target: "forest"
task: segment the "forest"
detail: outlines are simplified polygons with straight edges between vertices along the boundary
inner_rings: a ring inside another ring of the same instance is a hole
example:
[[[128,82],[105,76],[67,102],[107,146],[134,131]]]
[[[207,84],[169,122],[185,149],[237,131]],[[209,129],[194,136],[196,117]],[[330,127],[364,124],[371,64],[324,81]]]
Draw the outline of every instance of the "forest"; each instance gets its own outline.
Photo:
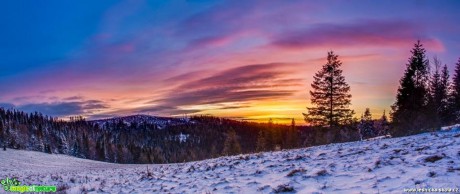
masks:
[[[289,126],[267,123],[243,122],[208,116],[193,116],[187,122],[167,124],[161,129],[155,124],[134,121],[127,123],[121,119],[114,121],[108,121],[101,125],[91,121],[87,121],[81,117],[73,118],[69,121],[65,121],[35,113],[28,114],[18,110],[5,110],[0,108],[0,140],[8,148],[31,150],[52,153],[66,154],[82,158],[119,163],[172,163],[197,160],[227,155],[292,148],[299,147],[300,143],[295,125]],[[261,134],[264,142],[257,141]]]

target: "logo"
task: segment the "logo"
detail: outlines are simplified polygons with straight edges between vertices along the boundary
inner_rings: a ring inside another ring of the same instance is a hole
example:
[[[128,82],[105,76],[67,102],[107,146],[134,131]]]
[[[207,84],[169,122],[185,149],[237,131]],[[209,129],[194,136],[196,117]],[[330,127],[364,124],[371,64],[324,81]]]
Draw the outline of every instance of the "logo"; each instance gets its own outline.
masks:
[[[0,182],[3,187],[3,188],[5,191],[9,191],[12,185],[13,186],[19,186],[21,183],[17,180],[13,178],[13,179],[6,178],[6,179],[1,180]]]
[[[4,190],[8,192],[21,192],[19,193],[28,192],[56,192],[56,186],[40,186],[34,185],[30,186],[26,185],[21,185],[21,182],[14,178],[10,179],[11,178],[8,178],[0,180],[0,182]]]

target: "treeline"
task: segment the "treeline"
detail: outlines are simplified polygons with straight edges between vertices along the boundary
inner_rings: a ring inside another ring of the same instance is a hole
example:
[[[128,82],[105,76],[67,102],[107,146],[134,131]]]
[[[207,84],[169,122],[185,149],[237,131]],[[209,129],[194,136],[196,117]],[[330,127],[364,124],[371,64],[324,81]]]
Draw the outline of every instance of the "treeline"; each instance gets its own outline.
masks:
[[[316,130],[325,131],[322,133],[333,133],[337,134],[342,133],[344,129],[354,129],[359,135],[359,139],[363,139],[390,134],[394,136],[401,136],[436,130],[443,126],[449,125],[460,122],[460,60],[456,63],[454,75],[451,81],[447,66],[442,63],[438,58],[434,57],[431,63],[426,56],[426,51],[418,40],[411,51],[412,55],[409,58],[404,75],[401,79],[396,98],[396,102],[391,106],[390,119],[388,119],[385,113],[378,119],[373,119],[368,107],[359,120],[353,116],[355,112],[349,108],[351,101],[350,87],[346,82],[341,69],[342,62],[338,59],[338,55],[331,51],[328,54],[327,61],[318,72],[314,75],[314,79],[311,85],[310,98],[312,106],[307,108],[308,112],[304,113],[305,121]]]
[[[396,101],[392,107],[392,115],[393,128],[392,133],[398,136],[407,135],[439,129],[440,126],[453,124],[459,122],[460,116],[460,58],[456,65],[453,80],[450,80],[450,76],[446,65],[442,65],[441,61],[435,57],[431,63],[426,56],[426,52],[419,40],[411,51],[412,55],[408,61],[404,75],[401,79],[396,98]]]
[[[179,124],[167,124],[161,129],[154,123],[132,121],[128,123],[120,119],[113,122],[104,123],[87,121],[80,117],[71,118],[70,121],[64,121],[37,113],[27,113],[16,110],[6,110],[0,107],[0,145],[10,148],[71,155],[77,157],[109,162],[124,163],[173,163],[200,160],[227,155],[284,149],[289,149],[304,146],[300,143],[306,140],[301,138],[302,129],[295,126],[278,125],[272,122],[266,123],[243,122],[208,116],[199,116],[191,117],[189,121]],[[261,133],[265,137],[263,142],[258,138]]]

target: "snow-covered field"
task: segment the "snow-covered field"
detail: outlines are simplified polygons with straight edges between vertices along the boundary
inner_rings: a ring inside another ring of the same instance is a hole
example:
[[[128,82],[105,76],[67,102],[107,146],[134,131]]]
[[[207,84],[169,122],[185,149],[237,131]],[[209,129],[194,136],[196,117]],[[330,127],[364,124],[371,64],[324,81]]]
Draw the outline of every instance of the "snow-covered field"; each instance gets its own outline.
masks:
[[[274,193],[278,192],[311,193],[403,193],[405,188],[460,188],[460,132],[447,132],[427,133],[408,137],[336,144],[294,150],[226,157],[195,162],[163,165],[128,165],[112,164],[81,159],[66,156],[27,151],[14,150],[0,151],[0,179],[15,177],[25,185],[57,185],[58,189],[70,193],[149,193]]]

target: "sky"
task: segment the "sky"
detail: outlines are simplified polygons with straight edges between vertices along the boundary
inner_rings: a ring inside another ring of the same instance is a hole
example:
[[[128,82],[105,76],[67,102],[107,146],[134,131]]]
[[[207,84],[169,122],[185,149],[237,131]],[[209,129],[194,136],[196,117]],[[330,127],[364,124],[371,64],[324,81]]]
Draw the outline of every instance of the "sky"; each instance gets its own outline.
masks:
[[[346,80],[351,87],[352,106],[358,118],[367,106],[376,118],[381,116],[384,110],[388,112],[395,99],[399,81],[403,74],[414,43],[419,39],[427,50],[427,56],[431,59],[436,56],[452,71],[460,55],[460,24],[459,1],[426,1],[422,0],[394,1],[309,1],[305,0],[253,1],[215,1],[195,0],[147,1],[140,0],[112,1],[107,0],[91,1],[18,1],[1,1],[0,12],[0,107],[11,107],[28,112],[38,111],[55,117],[66,118],[70,116],[81,115],[89,119],[96,119],[135,114],[145,114],[163,116],[211,115],[249,121],[266,122],[270,117],[277,123],[289,123],[293,117],[298,124],[305,124],[302,114],[310,104],[309,90],[314,75],[326,62],[327,52],[332,50],[339,55]]]

